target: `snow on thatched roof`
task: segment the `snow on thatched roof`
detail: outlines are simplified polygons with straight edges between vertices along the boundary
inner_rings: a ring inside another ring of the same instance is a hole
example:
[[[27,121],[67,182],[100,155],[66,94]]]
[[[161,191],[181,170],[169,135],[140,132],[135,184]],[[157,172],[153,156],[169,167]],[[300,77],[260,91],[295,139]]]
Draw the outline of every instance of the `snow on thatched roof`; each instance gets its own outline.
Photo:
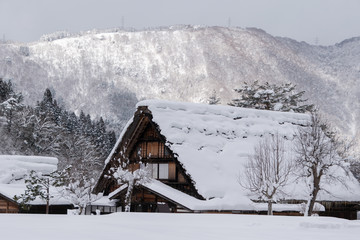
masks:
[[[146,100],[138,103],[136,107],[145,106],[152,112],[153,120],[159,127],[160,132],[166,139],[167,145],[175,154],[195,182],[195,186],[201,195],[208,199],[216,197],[223,198],[236,192],[246,192],[239,184],[237,180],[244,170],[244,164],[260,139],[268,135],[278,134],[284,138],[286,143],[288,154],[292,153],[294,135],[299,127],[306,127],[309,123],[310,119],[309,115],[305,114],[247,109],[228,106],[175,102],[160,100]],[[329,193],[324,192],[319,195],[319,200],[329,200],[342,201],[359,200],[360,185],[352,175],[347,176],[342,170],[338,169],[339,174],[347,178],[350,188],[346,189],[340,184],[331,185],[328,189]],[[307,195],[304,182],[298,180],[289,185],[288,189],[289,195],[283,197],[290,199],[307,199]]]

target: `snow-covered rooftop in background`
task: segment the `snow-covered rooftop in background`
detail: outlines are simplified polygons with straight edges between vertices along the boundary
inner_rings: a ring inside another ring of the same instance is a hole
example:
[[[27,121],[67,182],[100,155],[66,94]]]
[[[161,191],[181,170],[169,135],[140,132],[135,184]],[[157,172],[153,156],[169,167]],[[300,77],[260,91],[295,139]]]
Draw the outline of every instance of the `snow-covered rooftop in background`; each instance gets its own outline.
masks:
[[[228,194],[222,198],[215,198],[208,200],[200,200],[188,195],[165,184],[157,180],[153,180],[149,182],[142,185],[163,196],[164,196],[188,209],[195,211],[205,211],[209,210],[224,211],[267,211],[267,203],[256,203],[250,200],[249,198],[242,195],[240,191],[234,192]],[[302,212],[302,204],[273,204],[273,210],[278,212],[285,211],[293,211]],[[319,211],[324,211],[325,209],[323,205],[317,204],[315,208]],[[116,194],[115,190],[112,195]],[[121,192],[121,187],[119,189]],[[112,197],[109,195],[110,199]]]
[[[208,199],[213,198],[226,198],[240,192],[245,195],[245,191],[238,182],[238,178],[244,170],[244,164],[260,139],[267,135],[273,135],[277,133],[284,138],[288,153],[291,154],[295,132],[299,127],[308,125],[310,118],[308,114],[290,113],[239,108],[228,106],[175,102],[160,100],[147,100],[138,102],[137,107],[146,105],[153,115],[153,120],[159,127],[161,134],[166,137],[167,145],[175,154],[195,182],[195,186],[201,195]],[[340,185],[333,185],[327,189],[331,194],[323,192],[319,196],[319,200],[351,201],[360,199],[360,184],[352,175],[348,176],[338,168],[339,174],[347,178],[350,187],[347,189]],[[283,197],[290,199],[307,199],[307,192],[303,181],[294,181],[288,188],[288,195]]]
[[[46,174],[53,172],[57,169],[58,159],[53,157],[31,156],[7,155],[0,155],[0,183],[6,184],[14,182],[14,181],[22,179],[32,170]]]
[[[24,193],[26,189],[26,185],[23,183],[16,183],[14,184],[0,184],[0,194],[1,194],[11,199],[16,195],[18,196]],[[69,201],[63,198],[60,191],[54,187],[50,187],[50,192],[53,197],[51,198],[50,203],[52,205],[65,205],[72,204]],[[38,197],[34,200],[29,202],[29,204],[34,205],[45,205],[46,201],[41,199]]]
[[[53,157],[33,156],[7,155],[0,155],[0,193],[11,199],[16,195],[24,194],[26,187],[24,183],[24,179],[29,172],[32,170],[39,172],[43,174],[49,174],[57,169],[58,159]],[[66,200],[54,193],[55,197],[51,201],[51,205],[64,204],[70,204]],[[45,204],[45,202],[37,198],[37,199],[29,203],[36,205],[37,204]],[[51,192],[57,193],[57,190],[55,188],[51,188]]]

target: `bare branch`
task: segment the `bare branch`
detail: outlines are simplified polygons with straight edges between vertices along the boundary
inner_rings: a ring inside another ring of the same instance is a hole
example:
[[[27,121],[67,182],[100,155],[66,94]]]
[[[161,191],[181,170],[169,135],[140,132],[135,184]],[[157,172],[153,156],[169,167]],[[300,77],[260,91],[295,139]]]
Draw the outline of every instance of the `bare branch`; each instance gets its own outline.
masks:
[[[272,216],[272,202],[276,201],[277,195],[284,194],[284,188],[287,184],[291,173],[293,169],[292,161],[286,157],[284,143],[284,141],[277,132],[276,136],[267,137],[259,142],[256,147],[255,145],[254,154],[250,156],[248,161],[245,165],[244,178],[239,177],[238,181],[240,185],[259,196],[259,198],[268,202],[268,214]]]
[[[347,151],[349,146],[344,141],[340,141],[335,135],[335,133],[329,130],[328,124],[324,123],[318,113],[314,112],[311,116],[310,127],[302,127],[298,129],[295,138],[295,146],[294,150],[296,154],[296,163],[299,169],[302,170],[299,175],[304,178],[310,191],[307,207],[309,208],[305,211],[305,216],[312,214],[316,199],[319,191],[325,191],[323,182],[330,184],[334,182],[339,182],[346,186],[345,181],[342,176],[334,172],[334,167],[339,167],[343,169],[347,172],[347,168],[345,163],[347,160]]]

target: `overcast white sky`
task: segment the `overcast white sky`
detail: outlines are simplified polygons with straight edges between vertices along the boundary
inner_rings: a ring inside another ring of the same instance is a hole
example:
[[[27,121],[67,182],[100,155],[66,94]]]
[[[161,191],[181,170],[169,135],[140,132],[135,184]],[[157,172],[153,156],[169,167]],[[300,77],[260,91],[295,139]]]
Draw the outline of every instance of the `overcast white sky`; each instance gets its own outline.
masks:
[[[125,28],[132,27],[138,29],[157,26],[167,26],[177,24],[182,24],[228,26],[229,18],[232,26],[260,28],[273,35],[289,37],[299,41],[305,41],[314,44],[317,38],[320,45],[330,45],[351,37],[360,36],[360,0],[177,0],[46,0],[0,0],[0,34],[9,40],[22,41],[36,41],[44,34],[64,30],[75,32],[97,28],[101,29],[106,28],[121,27],[123,16]]]

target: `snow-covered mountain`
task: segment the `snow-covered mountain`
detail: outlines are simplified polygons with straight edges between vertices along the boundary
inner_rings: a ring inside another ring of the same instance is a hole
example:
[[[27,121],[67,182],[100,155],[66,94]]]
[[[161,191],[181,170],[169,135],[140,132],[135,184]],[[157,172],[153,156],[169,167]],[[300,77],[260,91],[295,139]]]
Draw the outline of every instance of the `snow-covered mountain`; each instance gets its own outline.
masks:
[[[87,32],[75,35],[61,33],[43,37],[41,41],[23,44],[13,43],[0,44],[0,77],[12,80],[18,90],[22,91],[28,102],[33,103],[40,99],[46,87],[52,88],[56,93],[55,97],[72,110],[77,111],[81,109],[95,116],[102,115],[111,121],[122,124],[127,120],[132,113],[136,100],[155,98],[195,102],[205,102],[215,89],[224,105],[237,95],[233,90],[245,81],[250,82],[257,80],[279,83],[288,82],[296,83],[299,90],[305,90],[310,101],[316,104],[345,135],[360,137],[360,126],[357,120],[360,114],[359,102],[360,94],[360,38],[353,38],[332,46],[315,46],[285,38],[274,37],[259,29],[181,26],[154,30],[133,32],[119,31]]]

